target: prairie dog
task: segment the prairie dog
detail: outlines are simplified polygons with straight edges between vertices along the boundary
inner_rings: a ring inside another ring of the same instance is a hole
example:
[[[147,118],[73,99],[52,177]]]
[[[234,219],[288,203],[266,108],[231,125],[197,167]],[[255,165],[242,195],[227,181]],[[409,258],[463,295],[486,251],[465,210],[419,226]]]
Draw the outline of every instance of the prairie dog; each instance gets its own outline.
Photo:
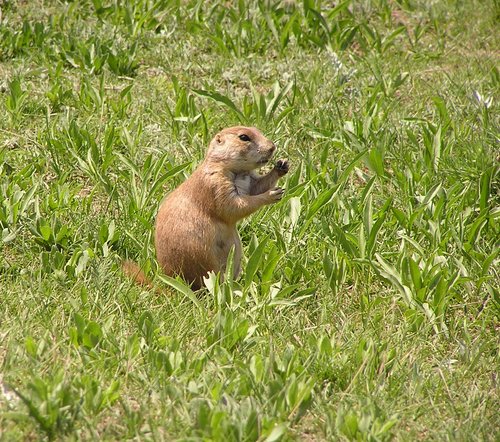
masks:
[[[203,279],[209,271],[224,272],[230,250],[234,245],[234,277],[240,274],[241,243],[236,226],[237,222],[266,205],[275,203],[281,199],[284,191],[276,186],[277,180],[289,171],[288,160],[279,160],[271,171],[265,175],[259,175],[255,171],[270,160],[276,148],[275,144],[264,136],[257,128],[237,126],[222,130],[211,141],[205,159],[189,178],[167,196],[161,204],[156,218],[154,239],[157,259],[164,273],[170,276],[181,275],[195,289],[199,289],[203,284]],[[124,262],[124,271],[141,283],[147,283],[143,275],[134,263]]]

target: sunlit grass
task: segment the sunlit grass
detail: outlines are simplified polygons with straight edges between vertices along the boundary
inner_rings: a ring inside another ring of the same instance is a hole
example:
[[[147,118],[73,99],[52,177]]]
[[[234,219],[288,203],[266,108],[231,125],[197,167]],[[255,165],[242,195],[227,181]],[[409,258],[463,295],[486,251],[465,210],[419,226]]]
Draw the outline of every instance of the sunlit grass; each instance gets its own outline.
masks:
[[[0,17],[0,288],[0,436],[6,440],[45,439],[268,440],[497,440],[499,271],[498,98],[499,81],[495,2],[347,1],[261,2],[149,1],[95,2],[3,2]],[[278,144],[278,155],[291,161],[283,200],[239,224],[244,247],[244,272],[238,280],[211,276],[204,291],[196,295],[181,281],[161,276],[153,254],[152,225],[161,198],[185,179],[202,159],[209,140],[220,128],[236,124],[255,125]],[[121,259],[134,258],[166,294],[136,287],[119,271]]]

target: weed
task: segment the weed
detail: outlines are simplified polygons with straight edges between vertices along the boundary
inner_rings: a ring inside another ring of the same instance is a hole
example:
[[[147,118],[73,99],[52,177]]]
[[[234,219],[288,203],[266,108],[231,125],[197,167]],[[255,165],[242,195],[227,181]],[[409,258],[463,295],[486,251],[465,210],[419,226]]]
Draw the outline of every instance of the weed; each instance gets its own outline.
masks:
[[[315,440],[494,440],[499,433],[495,377],[498,364],[499,261],[498,62],[495,1],[441,2],[370,0],[356,2],[294,1],[94,0],[90,2],[3,2],[0,17],[0,302],[0,439],[129,439],[242,441]],[[222,127],[237,124],[257,126],[278,144],[278,157],[291,160],[283,201],[244,220],[239,227],[243,245],[242,275],[234,280],[230,261],[225,275],[207,274],[206,288],[196,293],[181,279],[161,275],[152,246],[154,218],[161,198],[183,181],[200,162],[212,135]],[[129,256],[138,262],[158,291],[136,286],[120,272],[120,261]]]

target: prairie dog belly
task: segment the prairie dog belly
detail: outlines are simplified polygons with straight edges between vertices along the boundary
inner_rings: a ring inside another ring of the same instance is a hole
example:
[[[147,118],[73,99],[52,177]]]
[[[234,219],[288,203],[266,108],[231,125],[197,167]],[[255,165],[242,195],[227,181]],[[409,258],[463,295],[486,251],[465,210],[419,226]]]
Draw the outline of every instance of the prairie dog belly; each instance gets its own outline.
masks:
[[[219,268],[221,271],[225,271],[227,259],[231,249],[234,245],[234,253],[233,262],[234,266],[233,273],[236,278],[240,272],[240,265],[242,252],[241,241],[237,229],[234,227],[230,227],[224,224],[218,224],[218,228],[215,237],[216,247],[214,253],[218,258]]]
[[[251,186],[252,178],[250,174],[251,173],[241,173],[236,175],[234,179],[234,183],[237,189],[239,195],[249,195]]]

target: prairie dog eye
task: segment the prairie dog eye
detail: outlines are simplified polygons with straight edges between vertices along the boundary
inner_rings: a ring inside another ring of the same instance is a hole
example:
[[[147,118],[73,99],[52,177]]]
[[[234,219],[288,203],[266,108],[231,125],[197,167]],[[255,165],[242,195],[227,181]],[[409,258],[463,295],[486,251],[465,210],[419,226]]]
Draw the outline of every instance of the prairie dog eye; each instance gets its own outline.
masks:
[[[239,139],[246,142],[249,141],[250,141],[250,137],[245,134],[241,134],[243,135],[239,135]]]

